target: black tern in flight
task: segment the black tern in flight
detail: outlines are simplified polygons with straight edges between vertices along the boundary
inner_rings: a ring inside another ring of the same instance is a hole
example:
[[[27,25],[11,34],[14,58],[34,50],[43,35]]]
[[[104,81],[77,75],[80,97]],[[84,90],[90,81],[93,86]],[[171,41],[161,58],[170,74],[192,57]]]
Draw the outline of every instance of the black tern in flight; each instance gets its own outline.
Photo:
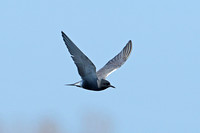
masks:
[[[115,87],[111,85],[109,81],[106,80],[106,77],[123,65],[128,58],[131,52],[132,48],[132,44],[131,40],[129,41],[119,54],[114,57],[114,58],[107,62],[107,64],[100,69],[100,70],[96,72],[96,68],[95,66],[89,58],[72,42],[63,31],[62,33],[61,31],[63,39],[69,51],[74,62],[77,67],[79,75],[80,75],[82,80],[73,84],[67,84],[67,85],[79,87],[86,89],[95,91],[99,91],[104,90],[109,87],[115,88]]]

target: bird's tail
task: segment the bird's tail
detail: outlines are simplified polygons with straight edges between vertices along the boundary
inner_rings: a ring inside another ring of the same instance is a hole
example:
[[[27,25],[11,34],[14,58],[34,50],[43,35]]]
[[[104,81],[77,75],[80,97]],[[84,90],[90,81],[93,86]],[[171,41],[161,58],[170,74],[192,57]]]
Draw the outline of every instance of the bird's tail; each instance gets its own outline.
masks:
[[[81,87],[81,81],[71,84],[64,84],[67,86],[72,86]]]

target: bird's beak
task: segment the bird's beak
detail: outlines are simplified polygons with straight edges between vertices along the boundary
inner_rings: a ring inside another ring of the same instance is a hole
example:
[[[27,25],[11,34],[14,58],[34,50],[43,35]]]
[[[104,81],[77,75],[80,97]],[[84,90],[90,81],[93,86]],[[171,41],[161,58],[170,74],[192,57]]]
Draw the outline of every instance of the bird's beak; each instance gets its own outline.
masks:
[[[114,86],[110,85],[108,86],[114,88],[116,88]]]

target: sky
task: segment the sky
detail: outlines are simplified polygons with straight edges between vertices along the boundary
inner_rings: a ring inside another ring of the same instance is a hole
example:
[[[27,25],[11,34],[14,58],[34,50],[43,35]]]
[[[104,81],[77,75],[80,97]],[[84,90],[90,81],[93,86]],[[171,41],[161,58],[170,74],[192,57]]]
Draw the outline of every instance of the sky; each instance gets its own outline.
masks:
[[[105,125],[109,126],[109,130],[104,132],[115,133],[200,133],[200,81],[199,83],[200,75],[200,37],[200,9],[198,0],[170,0],[166,1],[154,0],[142,0],[138,1],[134,0],[112,0],[108,1],[76,0],[7,0],[0,2],[0,59],[1,63],[0,68],[0,126],[6,130],[13,125],[20,123],[31,126],[32,125],[36,126],[44,118],[51,119],[57,123],[63,132],[78,133],[82,132],[95,121],[104,121]],[[101,68],[104,64],[120,52],[130,39],[133,43],[133,50],[127,62],[119,69],[113,73],[107,78],[116,88],[109,88],[103,91],[97,92],[90,91],[79,88],[65,86],[66,83],[73,83],[80,80],[77,70],[63,41],[61,35],[61,31],[64,31],[71,39],[92,61],[96,66],[97,70]]]

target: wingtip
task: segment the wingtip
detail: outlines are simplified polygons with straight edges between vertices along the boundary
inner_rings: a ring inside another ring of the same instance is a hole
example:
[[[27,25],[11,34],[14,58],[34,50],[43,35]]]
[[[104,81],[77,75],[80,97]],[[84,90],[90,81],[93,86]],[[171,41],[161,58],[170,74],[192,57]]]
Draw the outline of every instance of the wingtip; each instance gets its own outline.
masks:
[[[66,35],[65,34],[62,30],[61,33],[62,35]]]
[[[67,38],[69,39],[67,40],[70,40],[67,36],[62,30],[61,32],[64,42],[66,37]]]
[[[132,44],[132,41],[130,39],[128,43]]]
[[[129,45],[130,43],[130,48],[131,46],[130,50],[131,49],[130,53],[132,50],[132,41],[130,39],[128,43]]]
[[[123,50],[125,54],[126,60],[127,60],[131,53],[132,49],[132,41],[130,39],[126,45]]]

